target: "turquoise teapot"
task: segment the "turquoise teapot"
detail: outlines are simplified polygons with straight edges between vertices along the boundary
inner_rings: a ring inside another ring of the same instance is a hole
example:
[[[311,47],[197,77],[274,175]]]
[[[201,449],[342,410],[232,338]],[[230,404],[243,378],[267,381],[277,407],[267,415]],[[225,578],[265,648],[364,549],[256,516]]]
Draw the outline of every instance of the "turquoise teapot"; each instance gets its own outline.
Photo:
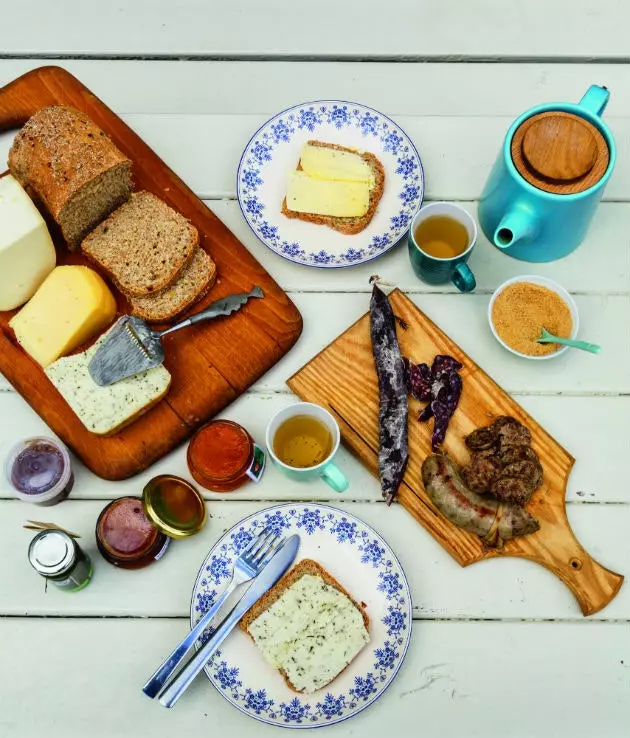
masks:
[[[592,85],[578,104],[568,103],[553,103],[532,108],[514,121],[507,133],[502,150],[494,166],[481,196],[478,213],[480,225],[489,241],[512,257],[531,262],[548,262],[564,257],[581,243],[615,165],[616,149],[612,133],[601,118],[610,96],[607,88]]]

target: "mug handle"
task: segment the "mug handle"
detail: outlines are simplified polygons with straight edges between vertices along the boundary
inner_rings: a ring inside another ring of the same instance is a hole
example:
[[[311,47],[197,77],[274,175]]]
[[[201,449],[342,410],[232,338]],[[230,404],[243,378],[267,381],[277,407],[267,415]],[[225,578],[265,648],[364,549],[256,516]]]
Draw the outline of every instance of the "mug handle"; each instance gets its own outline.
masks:
[[[335,491],[340,493],[346,490],[350,484],[344,475],[334,463],[330,463],[321,471],[321,478]]]
[[[466,263],[459,263],[456,267],[451,279],[454,285],[462,292],[472,292],[476,287],[476,280],[473,273]]]
[[[595,115],[600,116],[602,115],[608,103],[611,94],[605,86],[591,85],[580,101],[579,105]]]

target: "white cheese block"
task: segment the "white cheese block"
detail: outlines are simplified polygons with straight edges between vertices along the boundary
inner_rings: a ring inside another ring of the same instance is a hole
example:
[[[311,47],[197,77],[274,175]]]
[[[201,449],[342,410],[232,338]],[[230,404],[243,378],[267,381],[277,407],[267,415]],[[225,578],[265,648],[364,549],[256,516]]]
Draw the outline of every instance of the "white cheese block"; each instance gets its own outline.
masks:
[[[161,365],[150,370],[125,379],[106,387],[99,386],[92,379],[88,370],[89,363],[98,347],[106,338],[108,331],[91,347],[86,351],[72,356],[60,358],[45,368],[45,373],[87,429],[97,435],[112,435],[147,410],[165,395],[170,385],[171,376],[167,369]]]
[[[11,175],[0,177],[0,311],[12,310],[29,300],[55,266],[56,256],[53,243],[43,218],[23,188]]]
[[[290,173],[288,181],[286,199],[288,208],[295,211],[337,217],[361,217],[367,213],[369,206],[370,188],[367,182],[327,180],[314,178],[307,175],[304,171],[297,170]]]
[[[328,584],[319,576],[304,574],[281,595],[274,603],[249,625],[248,631],[266,659],[272,666],[285,672],[288,679],[297,691],[311,693],[327,685],[352,661],[369,640],[362,613],[346,595]]]

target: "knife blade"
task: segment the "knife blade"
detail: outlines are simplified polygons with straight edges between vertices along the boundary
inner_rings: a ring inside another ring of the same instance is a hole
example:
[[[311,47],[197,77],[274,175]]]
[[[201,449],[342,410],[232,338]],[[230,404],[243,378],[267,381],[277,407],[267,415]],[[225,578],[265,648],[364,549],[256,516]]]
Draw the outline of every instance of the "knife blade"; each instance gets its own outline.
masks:
[[[251,586],[236,606],[207,642],[190,661],[158,698],[162,705],[169,708],[175,704],[197,675],[204,667],[244,614],[277,582],[293,563],[299,549],[300,539],[299,535],[291,535],[285,543],[259,575],[254,580]]]

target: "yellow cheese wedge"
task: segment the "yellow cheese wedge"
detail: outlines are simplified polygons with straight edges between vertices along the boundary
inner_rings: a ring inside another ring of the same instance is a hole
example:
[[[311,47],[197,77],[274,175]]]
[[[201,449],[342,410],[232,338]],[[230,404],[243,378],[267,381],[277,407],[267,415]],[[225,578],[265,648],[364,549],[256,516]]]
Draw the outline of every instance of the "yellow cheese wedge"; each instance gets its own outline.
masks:
[[[92,269],[82,266],[59,266],[54,269],[44,281],[31,299],[9,322],[19,343],[30,356],[44,367],[76,348],[106,327],[115,318],[116,308],[114,297],[101,277]]]
[[[335,180],[351,182],[363,182],[373,186],[375,181],[373,173],[367,162],[357,154],[319,146],[314,146],[308,143],[302,148],[300,160],[302,170],[312,178],[328,180]]]
[[[290,173],[286,195],[287,207],[293,211],[338,217],[361,217],[367,212],[369,205],[369,185],[364,182],[349,182],[315,179],[298,170]]]

